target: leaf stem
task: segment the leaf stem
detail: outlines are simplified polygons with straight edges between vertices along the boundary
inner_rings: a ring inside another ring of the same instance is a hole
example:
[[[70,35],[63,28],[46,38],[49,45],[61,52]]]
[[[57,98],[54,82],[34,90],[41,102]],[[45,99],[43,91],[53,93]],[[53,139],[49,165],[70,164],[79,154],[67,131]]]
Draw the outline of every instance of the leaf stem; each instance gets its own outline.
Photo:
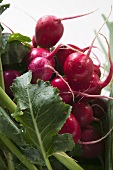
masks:
[[[11,140],[6,137],[2,134],[0,132],[0,137],[1,139],[5,144],[11,151],[11,152],[15,154],[18,159],[29,169],[27,170],[39,170],[29,161],[28,160],[20,151],[12,142]]]
[[[17,106],[5,92],[0,86],[0,104],[1,104],[7,108],[10,112],[10,113],[14,113],[17,107]],[[36,129],[36,133],[39,140],[39,142],[43,155],[45,162],[49,170],[52,170],[52,168],[48,159],[45,153],[44,148],[41,141],[41,136],[40,138],[39,132],[37,128],[37,124],[36,124],[34,116],[32,111],[32,107],[31,109],[32,117],[34,121],[33,121],[35,129]]]
[[[52,155],[55,157],[63,164],[70,170],[83,170],[83,169],[80,165],[75,162],[75,160],[70,157],[64,152],[57,152]]]
[[[4,91],[5,89],[5,88],[3,76],[3,70],[2,66],[1,55],[0,57],[0,85]]]
[[[46,166],[47,166],[48,170],[52,170],[52,168],[49,160],[46,154],[42,141],[40,134],[37,127],[37,124],[34,118],[34,124],[37,136],[39,143],[43,156]]]
[[[36,133],[37,137],[41,150],[45,163],[48,169],[48,170],[52,170],[52,168],[49,160],[46,154],[42,141],[39,130],[38,130],[36,121],[34,116],[32,107],[31,103],[32,103],[30,100],[30,96],[28,91],[29,101],[30,111],[32,119]]]
[[[2,61],[1,59],[2,47],[2,30],[0,26],[0,86],[5,90],[4,82],[3,75]]]
[[[15,112],[15,111],[17,107],[16,105],[11,99],[5,92],[2,88],[1,86],[0,88],[0,103],[1,105],[6,107],[10,112],[11,113]]]
[[[15,170],[15,168],[12,154],[13,153],[9,152],[5,155],[7,155],[7,160],[8,166],[8,170]]]

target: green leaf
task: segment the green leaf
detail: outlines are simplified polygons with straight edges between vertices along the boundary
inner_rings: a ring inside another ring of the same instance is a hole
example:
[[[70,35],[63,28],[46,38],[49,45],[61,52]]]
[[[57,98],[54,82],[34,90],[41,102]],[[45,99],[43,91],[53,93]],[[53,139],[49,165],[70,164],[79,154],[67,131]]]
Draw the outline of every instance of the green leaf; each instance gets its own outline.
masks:
[[[19,33],[14,33],[10,35],[8,39],[8,43],[9,42],[16,40],[17,40],[24,43],[31,42],[31,39],[27,36],[25,36]]]
[[[68,147],[68,152],[70,150],[71,151],[75,145],[73,139],[72,140],[72,135],[70,134],[63,134],[61,135],[57,135],[53,136],[52,144],[49,148],[48,146],[49,150],[48,148],[48,155],[51,155],[59,150],[59,151],[63,151],[66,152]]]
[[[14,114],[17,121],[21,122],[22,125],[24,129],[24,134],[27,142],[32,146],[39,150],[39,151],[43,156],[47,157],[47,153],[49,153],[51,145],[53,149],[53,151],[59,151],[59,148],[66,151],[66,150],[70,149],[70,147],[68,143],[72,141],[71,140],[64,145],[64,138],[62,138],[62,142],[60,146],[57,147],[57,138],[55,141],[55,136],[59,131],[62,127],[66,120],[69,116],[71,111],[71,106],[62,102],[62,100],[59,96],[59,93],[57,89],[52,87],[49,82],[45,82],[41,80],[38,80],[37,84],[32,84],[30,83],[32,78],[32,74],[30,71],[15,79],[13,83],[11,88],[15,97],[15,99],[18,104],[18,110],[23,110],[24,114],[20,116]],[[53,144],[56,143],[56,145]],[[61,138],[60,141],[61,143]]]
[[[24,45],[19,41],[15,40],[17,41],[12,41],[6,44],[6,48],[4,53],[2,55],[2,63],[3,65],[10,64],[8,65],[12,64],[21,63],[24,57],[28,54],[29,50],[29,48]]]
[[[82,154],[82,145],[78,144],[76,144],[73,149],[69,152],[68,151],[68,155],[72,156],[73,157],[80,157]]]
[[[21,133],[22,135],[22,130],[17,127],[17,126],[11,119],[5,111],[6,110],[2,110],[4,109],[0,107],[0,133],[3,134],[13,140],[17,144],[23,146],[21,145],[25,145],[25,141],[23,139]]]
[[[5,50],[6,44],[7,46],[7,41],[10,35],[10,33],[2,33],[2,45]]]
[[[45,164],[43,160],[43,158],[39,151],[36,149],[30,146],[23,148],[22,146],[22,153],[24,153],[24,154],[30,161],[31,162],[34,164],[38,164],[39,165],[44,166]]]
[[[2,4],[4,5],[0,5],[0,15],[8,8],[10,7],[10,4]],[[1,4],[2,0],[0,2]]]

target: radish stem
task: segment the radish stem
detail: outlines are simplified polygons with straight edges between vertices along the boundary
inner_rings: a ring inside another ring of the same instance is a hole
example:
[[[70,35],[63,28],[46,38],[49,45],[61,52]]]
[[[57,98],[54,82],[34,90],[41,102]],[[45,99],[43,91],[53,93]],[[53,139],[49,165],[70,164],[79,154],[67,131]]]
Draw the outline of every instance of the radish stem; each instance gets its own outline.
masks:
[[[13,153],[10,152],[6,153],[8,166],[8,170],[15,170],[15,168],[12,154]]]
[[[16,105],[11,99],[5,92],[2,88],[1,86],[0,88],[0,103],[1,105],[6,107],[10,112],[11,113],[15,112],[15,111],[17,107]]]
[[[1,55],[0,58],[0,85],[3,90],[5,90],[5,88],[3,76],[3,71],[2,66]]]
[[[75,160],[68,156],[66,153],[62,152],[57,152],[52,155],[55,157],[63,164],[70,170],[83,170],[83,168],[75,162]]]
[[[12,142],[11,140],[6,137],[2,134],[0,132],[0,138],[4,143],[11,151],[11,152],[15,154],[18,159],[29,169],[27,170],[39,170],[29,161],[28,160],[19,150]]]

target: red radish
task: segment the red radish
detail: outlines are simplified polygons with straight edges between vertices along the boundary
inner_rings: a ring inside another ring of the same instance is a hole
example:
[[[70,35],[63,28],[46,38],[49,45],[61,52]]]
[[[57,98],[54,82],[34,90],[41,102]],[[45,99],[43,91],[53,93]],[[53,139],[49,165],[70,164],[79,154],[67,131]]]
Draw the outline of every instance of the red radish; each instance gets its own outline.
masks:
[[[50,51],[46,49],[38,47],[36,48],[32,48],[29,52],[24,58],[24,61],[26,65],[27,67],[33,59],[37,57],[44,57],[48,55],[49,55]]]
[[[88,81],[84,83],[80,83],[78,84],[76,83],[72,80],[69,81],[69,84],[74,91],[75,89],[75,92],[73,91],[76,95],[77,94],[76,91],[84,92],[85,93],[89,94],[93,96],[93,95],[97,95],[100,94],[101,90],[109,84],[112,78],[113,72],[113,64],[110,53],[110,47],[108,42],[106,38],[107,37],[104,37],[106,40],[108,47],[108,54],[110,65],[110,69],[108,74],[105,80],[103,81],[100,80],[99,76],[95,73],[92,74],[92,76],[89,81]],[[84,99],[86,99],[85,96]]]
[[[81,128],[85,127],[91,123],[93,121],[95,121],[99,122],[99,119],[98,119],[93,116],[93,111],[91,107],[88,103],[89,102],[74,102],[73,105],[72,110],[72,114],[75,116],[79,123],[81,127]]]
[[[98,139],[97,137],[93,139],[94,138],[89,139],[87,136],[86,139],[86,141],[84,141],[85,139],[83,139],[83,134],[81,138],[81,128],[79,123],[75,116],[71,113],[70,114],[69,118],[66,119],[66,121],[63,126],[59,132],[59,134],[62,134],[67,133],[71,134],[75,143],[83,145],[92,145],[97,144],[103,142],[104,139],[112,132],[113,128],[113,126],[104,136],[100,137],[102,136],[98,136]],[[89,128],[90,127],[89,125],[85,128]]]
[[[64,65],[64,72],[66,76],[67,77],[69,82],[73,81],[74,82],[79,83],[83,83],[89,80],[91,77],[93,73],[94,68],[93,67],[93,63],[92,59],[85,54],[79,52],[75,52],[71,54],[66,58]]]
[[[57,87],[58,88],[60,93],[60,97],[62,98],[63,102],[68,103],[72,100],[72,94],[70,93],[66,93],[69,91],[69,87],[67,85],[64,81],[64,80],[67,81],[67,80],[64,76],[63,79],[59,77],[56,77],[58,78],[54,78],[51,82],[51,84],[53,87]]]
[[[93,67],[93,63],[90,57],[90,55],[94,42],[100,31],[106,22],[107,21],[106,19],[104,23],[101,27],[94,38],[89,49],[87,53],[87,55],[83,54],[79,53],[81,52],[76,52],[69,55],[66,59],[64,65],[64,72],[70,82],[72,81],[77,83],[81,83],[86,82],[91,78],[94,68]],[[100,89],[104,88],[111,80],[113,71],[113,64],[111,58],[110,51],[110,47],[106,37],[103,35],[106,40],[108,47],[108,55],[110,63],[110,70],[108,75],[105,81],[103,82],[97,82],[97,87],[98,85]],[[108,17],[109,19],[109,17],[111,13],[111,11]]]
[[[87,145],[82,145],[83,151],[83,152],[82,156],[85,157],[90,157],[88,158],[96,157],[100,155],[100,151],[101,149],[101,153],[102,155],[103,148],[102,141],[100,142],[95,144]],[[97,129],[93,126],[88,126],[82,130],[81,135],[81,142],[87,142],[95,140],[99,140],[97,139],[101,138],[101,135]],[[99,149],[96,149],[96,145],[97,146],[101,146],[99,147],[97,147]],[[95,149],[93,149],[94,147]],[[92,149],[92,153],[91,151]]]
[[[65,123],[59,132],[59,134],[69,133],[72,134],[73,139],[75,143],[79,142],[77,141],[80,140],[81,136],[81,129],[79,124],[77,120],[72,113],[71,115],[70,113],[69,119],[68,117]]]
[[[84,52],[88,49],[90,48],[88,47],[82,49],[72,44],[68,44],[68,45],[63,46],[57,51],[56,55],[57,65],[57,69],[59,73],[64,74],[64,63],[66,59],[71,53],[79,51],[82,52]]]
[[[61,21],[64,20],[72,19],[80,17],[87,15],[88,15],[94,12],[94,11],[89,13],[76,16],[63,18],[59,18],[55,16],[51,15],[46,15],[41,17],[37,22],[35,29],[35,33],[37,45],[45,48],[49,48],[55,46],[59,40],[60,40],[62,36],[64,31],[64,27]]]
[[[35,49],[37,46],[35,35],[33,35],[32,40],[32,44]]]
[[[102,167],[103,170],[104,170],[104,165],[103,161],[104,157],[103,159],[104,151],[104,142],[102,141],[100,142],[95,144],[89,145],[82,145],[82,155],[80,155],[84,158],[92,159],[93,158],[98,158],[100,160]],[[81,141],[86,142],[99,139],[100,137],[101,139],[101,134],[98,132],[96,128],[92,126],[89,126],[87,127],[82,131],[81,136]]]
[[[7,70],[3,71],[4,82],[5,86],[5,90],[7,94],[11,97],[13,97],[12,91],[11,91],[10,87],[12,84],[14,79],[18,76],[20,76],[20,73],[18,71],[14,70]]]
[[[51,52],[48,50],[44,48],[39,47],[35,48],[32,48],[28,54],[24,57],[23,61],[27,67],[33,59],[39,57],[43,57],[49,60],[53,67],[55,66],[55,62],[54,57],[57,52],[61,46],[63,44],[59,44],[59,45],[55,47],[53,51]]]
[[[70,87],[74,87],[72,88],[76,91],[84,92],[88,94],[94,95],[97,94],[95,95],[100,94],[101,90],[101,88],[99,84],[100,83],[100,79],[96,73],[94,72],[91,77],[89,81],[83,83],[77,84],[75,82],[75,85],[72,81],[72,85],[74,85]]]
[[[51,77],[53,72],[51,68],[47,66],[51,66],[52,68],[50,61],[47,59],[43,57],[37,57],[33,59],[30,63],[28,67],[29,68],[27,69],[32,71],[32,82],[35,83],[36,83],[37,79],[42,79],[44,81],[48,81]]]

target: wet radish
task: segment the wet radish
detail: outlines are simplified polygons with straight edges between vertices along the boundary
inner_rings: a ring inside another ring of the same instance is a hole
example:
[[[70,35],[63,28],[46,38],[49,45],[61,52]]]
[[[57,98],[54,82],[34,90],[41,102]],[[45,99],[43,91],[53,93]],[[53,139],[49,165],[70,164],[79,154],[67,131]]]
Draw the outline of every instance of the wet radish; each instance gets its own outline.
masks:
[[[79,142],[77,141],[80,140],[81,136],[81,129],[79,124],[77,120],[74,116],[75,115],[71,114],[70,115],[69,119],[68,117],[65,123],[59,132],[59,134],[69,133],[72,134],[73,139],[75,143]]]
[[[59,73],[64,74],[64,63],[66,59],[71,53],[79,51],[83,53],[84,52],[88,49],[90,48],[88,47],[82,49],[72,44],[67,44],[69,45],[63,46],[61,47],[56,54],[57,66],[57,71],[58,69]]]
[[[52,66],[54,67],[55,65],[55,61],[54,57],[57,52],[61,46],[63,44],[59,44],[59,45],[55,47],[53,51],[51,52],[48,50],[44,48],[39,47],[35,48],[32,48],[28,54],[24,57],[23,62],[24,62],[27,67],[33,59],[39,57],[43,57],[49,60]]]
[[[69,87],[67,85],[64,81],[64,80],[67,81],[67,80],[64,76],[63,79],[59,77],[56,77],[58,78],[54,78],[51,82],[51,84],[53,87],[57,87],[58,88],[60,93],[60,97],[62,98],[63,102],[68,103],[72,100],[72,94],[70,93],[66,93],[69,91]]]
[[[26,65],[27,67],[33,59],[37,57],[43,57],[47,56],[50,52],[49,50],[42,48],[38,47],[36,48],[32,48],[28,54],[24,57],[24,61]]]
[[[90,48],[88,50],[87,54],[81,54],[80,52],[76,52],[69,55],[66,59],[64,65],[64,72],[66,76],[70,82],[72,81],[78,83],[78,84],[81,83],[81,84],[88,81],[91,77],[93,73],[94,69],[93,62],[91,58],[90,59],[90,54],[94,43],[100,31],[106,22],[106,20],[104,23],[98,31],[91,44]],[[111,80],[113,71],[113,64],[111,59],[110,50],[110,46],[108,42],[106,37],[105,36],[101,34],[105,39],[108,46],[108,56],[110,64],[110,69],[109,73],[107,77],[104,81],[104,82],[99,81],[99,83],[97,80],[97,91],[99,91],[98,87],[99,88],[101,89],[108,85]],[[111,13],[112,12],[110,12],[109,17]]]
[[[94,70],[93,66],[93,62],[92,59],[85,54],[79,52],[75,52],[71,54],[66,58],[64,65],[64,72],[66,76],[70,82],[72,81],[76,83],[83,83],[87,81],[91,78],[92,75]]]
[[[102,167],[103,170],[104,170],[104,165],[103,161],[104,162],[103,158],[104,152],[104,141],[102,141],[100,142],[95,144],[89,145],[82,145],[82,155],[80,155],[84,158],[92,159],[93,158],[98,158],[100,160]],[[86,127],[83,131],[82,129],[81,135],[81,139],[80,140],[84,142],[86,142],[99,139],[100,137],[101,139],[101,134],[98,132],[96,128],[92,126],[90,126]]]
[[[93,111],[90,105],[86,102],[74,102],[73,105],[72,112],[74,116],[75,116],[79,123],[81,127],[81,128],[85,127],[91,123],[93,121],[99,122],[99,119],[95,118],[93,115]]]
[[[76,91],[81,92],[92,95],[92,96],[94,95],[98,95],[102,92],[100,91],[109,84],[112,78],[113,72],[113,64],[110,53],[110,47],[108,42],[106,38],[107,37],[104,37],[106,40],[108,47],[108,56],[110,64],[110,69],[108,74],[104,81],[101,81],[98,75],[94,72],[93,73],[90,79],[89,80],[89,81],[82,83],[78,83],[78,84],[74,81],[69,79],[69,83],[72,89]],[[83,97],[84,100],[87,98]],[[88,101],[90,99],[89,97]]]
[[[4,82],[5,86],[5,90],[7,94],[11,97],[13,97],[12,91],[11,91],[10,87],[12,84],[14,79],[19,76],[22,75],[16,70],[7,70],[3,71]]]
[[[80,15],[71,17],[59,18],[55,16],[51,15],[46,15],[41,17],[37,22],[35,29],[35,33],[37,45],[45,48],[49,48],[55,46],[59,40],[60,40],[62,36],[64,31],[64,27],[61,21],[64,20],[72,19],[80,17],[87,15],[88,15],[94,12],[95,11],[85,14]]]
[[[35,49],[37,46],[35,35],[33,35],[32,40],[32,44]]]
[[[71,81],[73,89],[76,91],[84,92],[88,94],[95,95],[96,93],[96,95],[100,94],[101,90],[100,84],[98,83],[100,83],[100,79],[96,73],[94,72],[91,77],[89,81],[83,83],[77,84],[76,84],[72,82]]]
[[[53,72],[51,68],[47,66],[51,66],[52,68],[50,61],[47,59],[43,57],[37,57],[33,59],[30,63],[28,67],[29,68],[27,69],[32,71],[32,82],[35,83],[36,83],[37,79],[42,79],[44,81],[49,81],[49,80],[51,77]]]

